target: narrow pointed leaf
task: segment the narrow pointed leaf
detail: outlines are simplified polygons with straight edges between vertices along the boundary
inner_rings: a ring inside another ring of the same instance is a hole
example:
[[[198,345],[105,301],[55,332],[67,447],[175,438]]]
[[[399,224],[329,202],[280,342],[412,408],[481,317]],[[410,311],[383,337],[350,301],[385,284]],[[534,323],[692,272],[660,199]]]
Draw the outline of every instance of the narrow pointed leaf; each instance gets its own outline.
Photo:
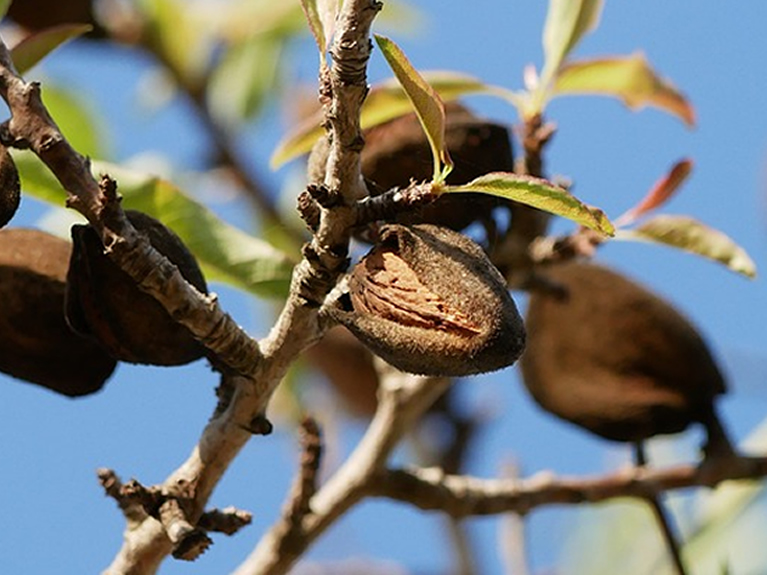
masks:
[[[693,166],[692,160],[688,159],[684,159],[677,162],[666,175],[659,179],[643,199],[633,207],[618,218],[615,222],[618,227],[629,225],[644,215],[666,203],[691,173]]]
[[[301,5],[311,32],[315,40],[321,55],[324,54],[327,44],[324,27],[317,0],[301,0]]]
[[[619,98],[628,108],[635,110],[647,106],[657,107],[679,118],[690,127],[695,125],[695,112],[690,102],[671,82],[660,77],[651,67],[642,53],[637,53],[626,56],[574,61],[567,64],[558,72],[554,88],[555,95],[598,94]]]
[[[360,122],[363,129],[367,129],[394,119],[412,111],[412,105],[406,94],[397,80],[393,78],[372,87],[362,107]],[[513,93],[503,88],[486,84],[474,77],[450,71],[421,72],[423,76],[444,102],[452,101],[469,94],[494,94],[511,101],[514,97]],[[274,169],[286,162],[310,151],[313,145],[324,133],[321,123],[323,113],[317,112],[285,137],[278,145],[271,158],[271,164]]]
[[[720,263],[732,270],[753,279],[756,275],[756,266],[746,251],[725,234],[702,223],[692,218],[685,216],[659,215],[631,230],[620,230],[617,237],[621,239],[632,239],[663,244],[696,254]]]
[[[339,0],[301,0],[301,5],[312,33],[318,46],[321,57],[324,55],[334,32],[335,21],[339,8]]]
[[[390,39],[376,34],[375,38],[379,47],[411,102],[426,134],[430,144],[434,160],[434,180],[438,181],[443,171],[441,165],[452,166],[447,149],[445,139],[445,127],[446,119],[444,105],[438,94],[418,72],[413,66],[399,47]]]
[[[603,5],[603,0],[550,0],[543,33],[543,43],[545,60],[544,65],[544,82],[548,81],[556,72],[569,54],[583,37],[597,26]]]
[[[116,179],[125,208],[136,209],[158,218],[178,234],[189,249],[197,258],[208,280],[220,281],[262,297],[284,297],[288,290],[292,267],[287,257],[269,244],[230,225],[168,181],[138,173],[107,163],[95,162],[93,168],[94,174],[107,173]],[[23,192],[59,206],[64,206],[66,193],[45,166],[30,152],[13,155],[21,177]]]
[[[93,28],[88,24],[64,24],[45,29],[29,36],[24,39],[11,50],[11,56],[15,66],[20,74],[24,74],[38,63],[51,52],[68,41],[88,32]]]
[[[454,186],[444,186],[444,193],[467,192],[477,192],[493,195],[528,205],[571,220],[577,223],[608,235],[613,235],[615,231],[613,226],[602,210],[587,206],[563,188],[543,179],[506,172],[493,172],[479,177],[465,184]]]

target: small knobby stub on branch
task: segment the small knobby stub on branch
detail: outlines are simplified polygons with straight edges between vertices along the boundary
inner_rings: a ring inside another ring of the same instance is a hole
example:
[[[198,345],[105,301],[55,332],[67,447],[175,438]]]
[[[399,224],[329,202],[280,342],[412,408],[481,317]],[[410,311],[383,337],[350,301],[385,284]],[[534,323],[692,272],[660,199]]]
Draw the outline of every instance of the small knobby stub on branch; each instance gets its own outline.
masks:
[[[120,480],[114,471],[107,469],[99,469],[98,474],[99,480],[107,495],[116,500],[130,524],[137,524],[151,517],[159,521],[173,546],[172,551],[173,556],[178,559],[192,561],[201,555],[212,543],[207,531],[214,531],[231,535],[252,522],[252,513],[231,507],[222,510],[214,509],[203,513],[195,524],[191,519],[193,512],[195,494],[192,486],[180,481],[173,493],[161,486],[146,487],[134,479],[124,484]]]
[[[198,522],[198,527],[206,531],[221,533],[232,536],[245,526],[252,524],[252,513],[232,507],[228,507],[223,509],[212,509],[203,513]]]

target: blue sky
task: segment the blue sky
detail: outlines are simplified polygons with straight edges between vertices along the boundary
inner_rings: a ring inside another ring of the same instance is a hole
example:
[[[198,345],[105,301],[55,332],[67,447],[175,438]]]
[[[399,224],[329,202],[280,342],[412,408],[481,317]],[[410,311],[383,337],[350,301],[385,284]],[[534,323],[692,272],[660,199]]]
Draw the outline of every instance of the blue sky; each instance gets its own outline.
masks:
[[[729,234],[750,252],[760,269],[767,270],[767,221],[765,217],[767,115],[764,111],[767,3],[753,2],[733,7],[717,2],[671,3],[626,0],[607,2],[600,28],[580,45],[577,55],[627,54],[642,49],[660,73],[669,78],[689,96],[698,111],[698,128],[690,130],[674,118],[651,108],[635,113],[605,98],[563,98],[552,103],[548,116],[560,126],[547,158],[551,173],[572,177],[576,195],[616,216],[635,202],[676,159],[689,156],[697,163],[692,177],[664,212],[689,214]],[[3,462],[0,497],[5,519],[0,530],[0,568],[7,573],[96,573],[105,567],[121,544],[123,520],[114,503],[102,496],[94,470],[105,465],[145,483],[158,482],[187,457],[212,409],[214,382],[206,365],[200,363],[176,369],[122,366],[101,394],[74,402],[0,376],[0,456]],[[731,394],[721,402],[726,422],[737,438],[743,438],[767,413],[767,354],[764,343],[767,295],[762,277],[751,282],[699,258],[661,247],[616,242],[603,248],[597,257],[647,284],[674,303],[700,327],[728,372]],[[540,36],[545,2],[530,0],[478,0],[472,3],[413,0],[424,16],[420,32],[394,36],[418,68],[463,70],[494,84],[520,88],[522,67],[541,62]],[[207,149],[182,102],[159,114],[150,114],[138,104],[136,89],[146,70],[146,60],[70,44],[50,58],[41,72],[79,90],[107,122],[110,143],[118,161],[148,151],[161,152],[179,169],[195,168]],[[460,383],[468,408],[487,411],[491,417],[469,462],[472,474],[494,476],[505,459],[516,458],[526,473],[549,468],[562,474],[593,473],[614,467],[622,450],[540,414],[521,389],[514,369]],[[240,563],[279,511],[296,462],[294,430],[285,422],[270,438],[252,440],[213,496],[212,505],[234,505],[254,511],[254,524],[233,538],[216,537],[214,547],[194,565],[166,561],[161,574],[227,573]],[[366,557],[398,563],[414,573],[442,573],[450,561],[438,518],[384,502],[365,502],[332,528],[307,556],[314,561]],[[561,508],[534,512],[529,523],[533,562],[538,568],[553,565],[577,511]],[[243,146],[261,174],[278,185],[289,170],[267,175],[266,158],[285,129],[275,118],[242,135]],[[223,306],[257,337],[266,333],[268,308],[217,284]],[[472,521],[483,573],[500,573],[494,519]],[[335,420],[328,430],[339,457],[353,447],[363,428],[361,423]],[[514,111],[502,102],[477,97],[469,102],[495,121],[514,122]],[[292,74],[311,83],[316,57],[308,40],[299,49],[304,61]],[[26,200],[16,223],[32,225],[43,209]],[[216,209],[240,225],[248,225],[237,205],[219,205]],[[378,53],[371,64],[371,82],[389,75]],[[674,445],[694,446],[701,436],[693,429]]]

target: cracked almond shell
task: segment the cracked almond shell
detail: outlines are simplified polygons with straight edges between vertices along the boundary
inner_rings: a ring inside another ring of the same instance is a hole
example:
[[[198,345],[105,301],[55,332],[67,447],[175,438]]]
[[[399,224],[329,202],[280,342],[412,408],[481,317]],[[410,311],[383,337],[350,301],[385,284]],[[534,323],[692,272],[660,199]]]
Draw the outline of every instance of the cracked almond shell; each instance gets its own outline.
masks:
[[[349,294],[343,297],[334,313],[337,318],[377,355],[401,370],[417,374],[447,376],[464,376],[501,369],[514,363],[524,348],[525,332],[522,320],[502,278],[480,247],[466,236],[446,228],[427,224],[410,226],[392,224],[381,227],[379,242],[354,268],[349,277]]]
[[[184,326],[174,321],[161,304],[138,288],[130,277],[109,259],[95,230],[90,225],[76,225],[71,228],[74,247],[69,269],[66,313],[68,321],[75,331],[93,338],[117,359],[132,363],[163,365],[182,365],[203,357],[205,349]],[[202,293],[207,293],[207,286],[197,263],[178,236],[157,220],[141,212],[128,210],[125,214],[136,229],[147,236],[152,246],[178,267],[183,277]]]
[[[543,409],[607,439],[622,441],[639,441],[655,435],[680,432],[693,422],[703,422],[710,434],[717,423],[713,405],[715,397],[725,391],[724,380],[707,346],[695,328],[673,307],[643,287],[613,271],[593,264],[573,262],[550,267],[544,274],[562,293],[535,292],[531,295],[526,318],[528,333],[527,347],[520,362],[525,385]]]
[[[66,276],[71,249],[69,242],[40,231],[27,229],[0,229],[0,351],[0,370],[16,378],[40,385],[67,396],[79,396],[93,393],[101,388],[114,370],[117,362],[95,343],[72,332],[66,322],[64,315]]]

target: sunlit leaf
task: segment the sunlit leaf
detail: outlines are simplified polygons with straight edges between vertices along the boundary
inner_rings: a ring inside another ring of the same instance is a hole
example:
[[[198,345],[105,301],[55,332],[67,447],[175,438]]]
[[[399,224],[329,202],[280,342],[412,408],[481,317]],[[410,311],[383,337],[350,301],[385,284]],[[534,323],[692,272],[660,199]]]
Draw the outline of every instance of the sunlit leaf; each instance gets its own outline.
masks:
[[[65,43],[90,31],[92,27],[88,24],[63,24],[36,32],[25,38],[11,50],[11,56],[18,73],[23,74],[32,68],[51,52]]]
[[[406,94],[397,80],[393,78],[372,87],[362,107],[360,122],[363,129],[367,129],[394,119],[412,111],[412,105]],[[494,94],[509,100],[514,99],[514,94],[506,89],[486,84],[474,77],[450,71],[430,71],[420,73],[444,102],[455,100],[463,96],[473,94]],[[309,152],[314,143],[325,133],[321,125],[322,113],[317,112],[284,138],[278,146],[271,159],[272,167],[277,167],[294,158]]]
[[[506,172],[493,172],[479,177],[465,184],[453,186],[444,186],[445,193],[465,192],[476,192],[488,194],[522,203],[554,214],[569,219],[589,228],[599,231],[607,235],[613,235],[615,229],[602,210],[587,206],[563,188],[543,179]]]
[[[653,70],[641,52],[628,56],[583,60],[567,63],[557,74],[554,88],[556,95],[597,94],[618,97],[629,109],[637,109],[647,106],[654,106],[678,117],[689,126],[695,126],[695,111],[685,96],[670,82],[662,78]]]
[[[119,193],[123,196],[123,206],[127,209],[137,209],[158,218],[176,232],[199,261],[208,280],[219,281],[264,297],[282,297],[287,294],[292,266],[284,255],[267,243],[228,224],[166,180],[133,172],[112,164],[96,162],[93,167],[94,174],[107,173],[117,180]],[[14,155],[21,178],[24,193],[60,206],[64,205],[66,194],[47,168],[30,152]]]
[[[5,16],[12,1],[13,0],[0,0],[0,18],[4,17]]]
[[[615,222],[616,226],[622,227],[632,223],[644,215],[666,203],[691,173],[693,166],[692,160],[688,159],[684,159],[677,162],[666,175],[660,178],[642,200],[633,207],[619,217]]]
[[[196,89],[201,85],[208,70],[216,44],[214,36],[215,30],[198,7],[200,3],[177,0],[140,0],[138,4],[142,10],[145,21],[144,33],[147,41],[161,57],[165,65],[172,70],[174,77],[188,87]]]
[[[328,43],[333,35],[335,19],[339,6],[339,0],[301,0],[301,5],[309,25],[311,31],[319,48],[320,54],[324,54],[328,47]]]
[[[318,4],[318,0],[301,0],[301,5],[311,32],[318,47],[320,54],[324,54],[327,47],[327,42],[323,23]]]
[[[622,239],[640,240],[663,244],[696,254],[720,263],[736,272],[751,278],[756,277],[756,266],[745,250],[722,232],[707,226],[692,218],[685,216],[659,215],[630,230],[619,230],[615,237]]]
[[[544,85],[551,79],[572,50],[585,35],[595,28],[598,24],[603,5],[603,0],[550,0],[543,33],[544,63],[543,81]]]
[[[437,93],[413,66],[399,47],[390,39],[376,34],[375,39],[380,49],[411,102],[429,141],[434,161],[433,181],[443,181],[452,166],[445,140],[445,128],[446,118],[444,104]]]
[[[261,111],[268,96],[272,93],[279,79],[280,66],[282,62],[283,41],[280,37],[254,36],[232,46],[228,49],[215,69],[208,85],[208,96],[210,108],[215,117],[226,125],[235,128],[250,120]]]

